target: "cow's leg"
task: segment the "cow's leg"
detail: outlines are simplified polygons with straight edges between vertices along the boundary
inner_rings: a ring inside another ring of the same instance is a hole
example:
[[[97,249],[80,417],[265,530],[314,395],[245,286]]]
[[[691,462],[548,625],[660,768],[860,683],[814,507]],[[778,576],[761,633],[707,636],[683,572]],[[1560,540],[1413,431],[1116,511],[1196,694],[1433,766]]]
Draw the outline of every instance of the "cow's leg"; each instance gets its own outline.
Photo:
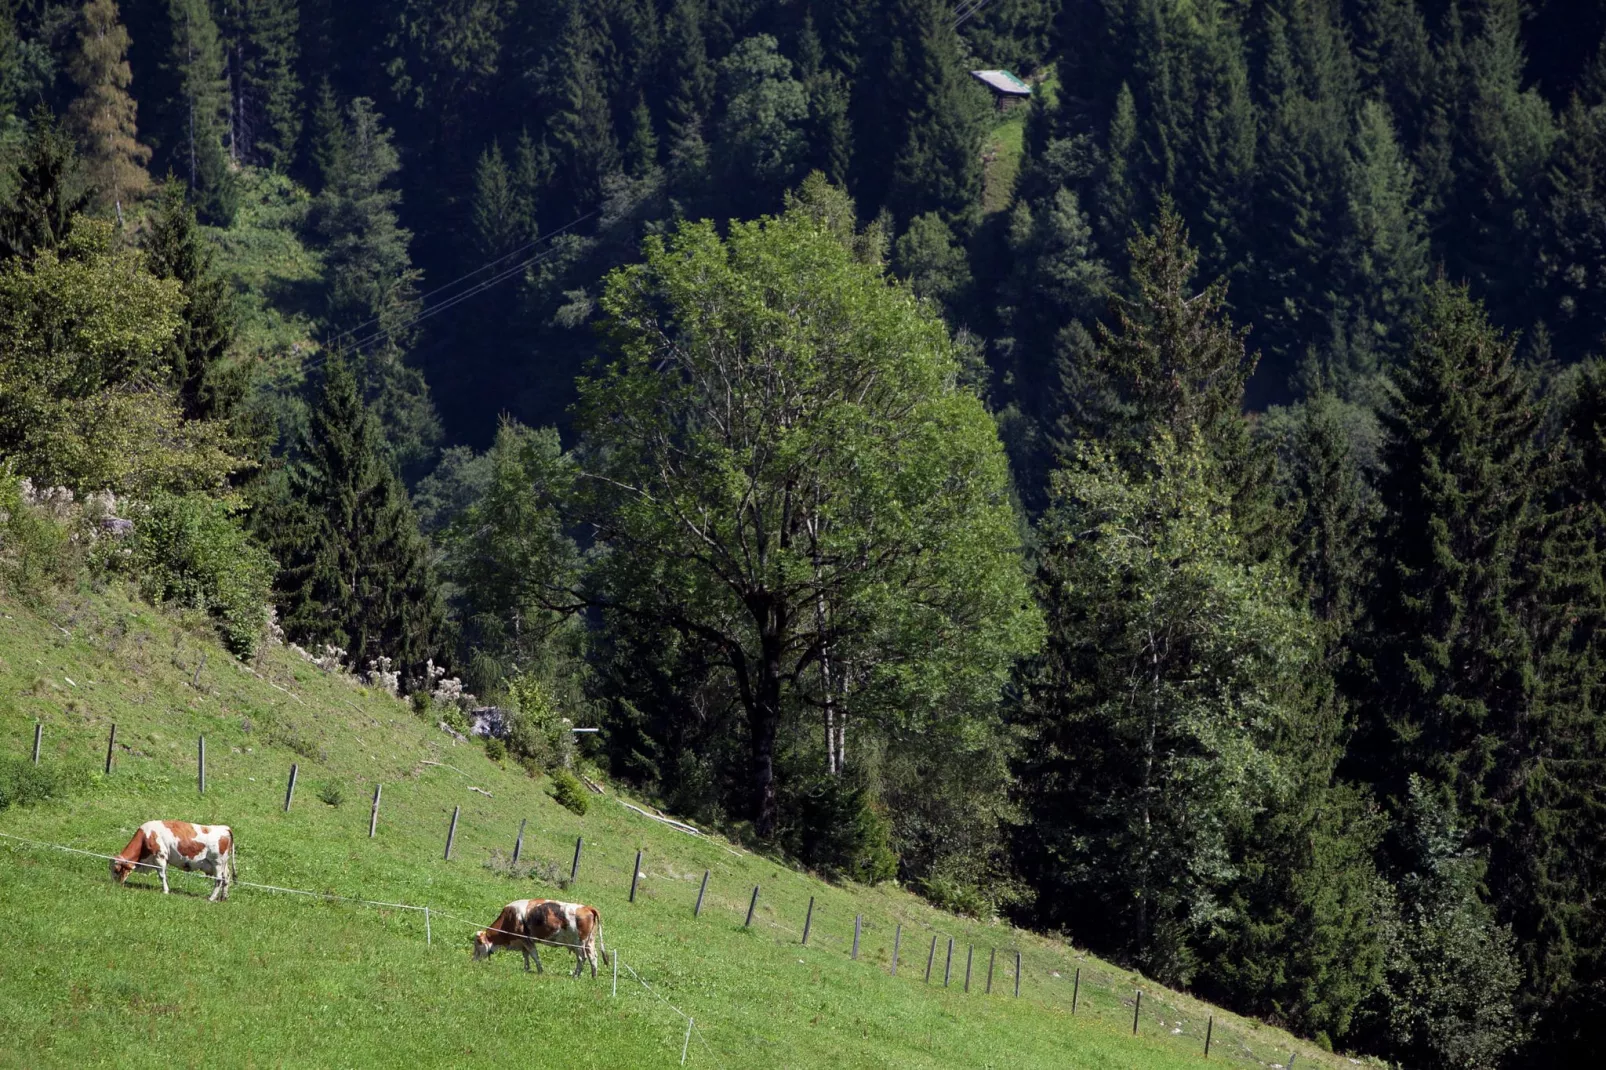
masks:
[[[167,863],[165,858],[158,856],[155,862],[161,882],[164,894],[169,894],[170,890],[167,878]]]
[[[544,974],[544,969],[540,958],[538,946],[531,944],[526,956],[533,955],[536,965],[537,973]]]
[[[525,972],[530,972],[531,968],[530,963],[530,952],[528,948],[524,948],[523,952],[524,968]]]
[[[597,975],[597,958],[594,946],[588,943],[587,948],[587,958],[590,962],[592,979],[594,980]]]

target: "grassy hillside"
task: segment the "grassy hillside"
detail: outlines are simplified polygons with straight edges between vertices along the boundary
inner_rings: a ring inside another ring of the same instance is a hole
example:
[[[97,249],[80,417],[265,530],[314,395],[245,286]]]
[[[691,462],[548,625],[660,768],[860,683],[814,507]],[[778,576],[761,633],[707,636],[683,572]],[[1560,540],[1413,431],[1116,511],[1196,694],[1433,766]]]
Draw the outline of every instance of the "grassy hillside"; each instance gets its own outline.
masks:
[[[233,826],[243,881],[431,908],[429,945],[421,913],[238,887],[227,904],[206,903],[207,881],[176,875],[166,898],[149,874],[114,887],[103,860],[0,840],[0,1066],[403,1065],[673,1066],[679,1062],[686,1024],[663,1000],[696,1019],[687,1066],[1174,1067],[1199,1065],[1209,1008],[1054,941],[943,915],[895,888],[831,887],[711,836],[695,838],[628,810],[609,788],[582,818],[558,806],[539,781],[430,726],[403,703],[322,672],[281,646],[244,668],[213,643],[204,628],[108,592],[79,594],[33,609],[0,599],[0,764],[0,785],[26,762],[36,718],[45,727],[41,769],[59,781],[48,799],[0,810],[0,832],[106,853],[120,849],[141,821],[160,816]],[[607,976],[570,982],[571,956],[548,953],[546,976],[525,975],[516,954],[471,964],[468,937],[508,900],[531,895],[582,899],[602,909],[605,940],[663,1001],[623,971],[615,998]],[[1349,1065],[1277,1031],[1217,1011],[1211,1060],[1266,1065]],[[510,875],[505,864],[522,820],[535,877]],[[586,838],[578,885],[563,893],[548,877],[567,874],[576,835]],[[204,732],[209,756],[206,795],[196,794],[195,741]],[[385,786],[377,837],[366,836],[374,783]],[[453,807],[463,808],[452,860],[441,857]],[[295,805],[281,810],[290,762],[301,765]],[[636,903],[626,901],[636,850],[645,850]],[[113,774],[100,774],[111,723],[118,731]],[[754,883],[763,886],[753,928],[741,925]],[[895,926],[903,925],[899,976],[888,974]],[[953,981],[941,986],[947,937],[955,938]],[[854,914],[864,915],[859,962],[850,958]],[[691,916],[704,869],[711,873],[702,917]],[[940,936],[931,983],[922,980],[933,933]],[[1012,997],[1014,950],[1023,952],[1020,999]],[[989,949],[998,948],[992,996],[984,994]],[[816,901],[808,947],[799,942],[810,896]],[[1132,1037],[1133,993],[1144,988],[1138,1037]],[[966,948],[975,945],[970,993],[962,991]],[[1070,1007],[1077,968],[1082,975],[1076,1016]]]

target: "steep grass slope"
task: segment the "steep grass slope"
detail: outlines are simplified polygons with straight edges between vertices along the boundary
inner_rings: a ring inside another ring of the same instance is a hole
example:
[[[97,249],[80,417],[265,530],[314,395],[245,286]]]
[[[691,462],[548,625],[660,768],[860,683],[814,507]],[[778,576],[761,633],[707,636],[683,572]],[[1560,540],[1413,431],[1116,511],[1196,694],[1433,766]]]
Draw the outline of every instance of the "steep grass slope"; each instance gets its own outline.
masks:
[[[99,853],[117,851],[140,822],[157,816],[232,825],[239,843],[241,881],[430,908],[428,944],[421,912],[240,887],[228,903],[206,903],[207,881],[177,874],[165,898],[149,874],[114,887],[102,859],[0,840],[0,1066],[493,1066],[633,1067],[678,1065],[688,1032],[677,1008],[696,1020],[685,1063],[704,1067],[1180,1067],[1200,1064],[1209,1008],[1051,940],[943,915],[895,888],[832,887],[711,836],[693,837],[629,810],[611,788],[581,818],[556,805],[538,781],[421,721],[405,704],[321,671],[278,646],[249,668],[231,660],[200,628],[112,592],[78,593],[34,609],[0,599],[0,761],[26,762],[36,719],[45,726],[41,769],[73,782],[42,801],[0,810],[0,832]],[[516,955],[471,964],[468,937],[508,900],[531,895],[581,899],[601,908],[606,942],[626,963],[613,997],[608,975],[569,981],[572,957],[549,952],[546,976],[524,975]],[[1275,1030],[1216,1011],[1211,1060],[1264,1065],[1348,1065]],[[537,876],[510,877],[504,864],[522,823]],[[562,893],[550,878],[567,877],[576,835],[585,838],[578,885]],[[194,752],[203,733],[208,753],[206,794],[197,794]],[[384,784],[377,836],[366,835],[374,784]],[[462,807],[452,859],[441,857],[453,807]],[[282,811],[289,764],[301,767],[293,809]],[[110,724],[117,726],[113,774],[101,775]],[[635,903],[627,901],[636,850],[645,851]],[[742,926],[754,884],[762,886],[754,926]],[[701,918],[692,911],[704,870],[711,875]],[[858,962],[850,957],[855,914],[864,918]],[[951,984],[942,986],[948,937],[955,939]],[[892,942],[901,923],[900,971],[890,976]],[[1137,1038],[1132,1035],[1134,991],[1144,988]],[[1015,950],[1023,954],[1020,998],[1013,997]],[[799,941],[811,896],[815,902],[808,946]],[[969,993],[963,991],[967,948],[975,946]],[[990,996],[984,993],[990,950],[997,949]],[[930,983],[923,980],[934,933],[938,939]]]

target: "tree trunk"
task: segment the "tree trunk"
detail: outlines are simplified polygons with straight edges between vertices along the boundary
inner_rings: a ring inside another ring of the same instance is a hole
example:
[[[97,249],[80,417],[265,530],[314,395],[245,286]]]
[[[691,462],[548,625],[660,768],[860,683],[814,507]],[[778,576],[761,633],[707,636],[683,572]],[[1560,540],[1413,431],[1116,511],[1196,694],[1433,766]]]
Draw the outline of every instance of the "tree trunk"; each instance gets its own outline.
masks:
[[[765,616],[761,633],[761,660],[750,713],[750,731],[752,744],[753,818],[757,834],[766,840],[774,834],[778,811],[774,778],[774,752],[781,711],[783,613],[773,607]]]

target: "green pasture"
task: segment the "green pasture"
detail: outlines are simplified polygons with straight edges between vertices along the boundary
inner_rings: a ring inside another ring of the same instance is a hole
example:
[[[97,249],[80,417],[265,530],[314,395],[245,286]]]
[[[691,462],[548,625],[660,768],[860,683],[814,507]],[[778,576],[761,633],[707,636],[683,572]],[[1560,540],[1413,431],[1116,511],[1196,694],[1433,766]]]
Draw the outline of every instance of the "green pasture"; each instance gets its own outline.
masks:
[[[227,904],[206,903],[207,880],[175,873],[171,897],[146,873],[114,887],[103,860],[0,839],[0,1066],[676,1066],[692,1019],[688,1067],[1198,1067],[1209,1015],[1215,1015],[1211,1063],[1342,1067],[1348,1060],[1162,988],[1056,940],[942,914],[897,887],[832,886],[713,835],[691,836],[629,809],[610,783],[582,818],[561,807],[517,765],[492,763],[477,744],[458,742],[396,700],[321,671],[280,646],[245,667],[212,642],[204,628],[107,591],[31,608],[0,600],[0,756],[26,763],[36,720],[44,726],[41,769],[60,782],[49,798],[0,810],[0,832],[103,854],[118,850],[142,821],[158,817],[233,826],[242,882],[430,908],[428,944],[422,912],[238,887]],[[605,944],[625,962],[614,997],[609,973],[570,981],[573,956],[549,950],[545,976],[526,975],[516,953],[472,964],[468,938],[508,901],[530,895],[582,900],[601,909]],[[196,792],[196,742],[206,735],[207,794]],[[453,808],[462,808],[452,860],[441,857]],[[367,837],[374,784],[384,785],[377,836]],[[578,882],[564,890],[577,836],[585,838]],[[522,821],[527,825],[518,876],[506,864]],[[290,763],[300,765],[295,804],[282,810]],[[118,733],[111,776],[101,772],[111,723]],[[635,851],[644,851],[635,903],[628,901]],[[761,889],[753,927],[742,925],[754,885]],[[705,870],[710,879],[701,917],[692,912]],[[863,917],[858,961],[851,958],[855,916]],[[808,946],[800,938],[811,897],[815,903]],[[1136,1038],[1132,1034],[1135,992],[1144,991]],[[901,932],[898,974],[890,972],[893,939]],[[1022,953],[1020,997],[1014,997],[1015,952]],[[955,948],[947,985],[942,984],[950,937]]]

